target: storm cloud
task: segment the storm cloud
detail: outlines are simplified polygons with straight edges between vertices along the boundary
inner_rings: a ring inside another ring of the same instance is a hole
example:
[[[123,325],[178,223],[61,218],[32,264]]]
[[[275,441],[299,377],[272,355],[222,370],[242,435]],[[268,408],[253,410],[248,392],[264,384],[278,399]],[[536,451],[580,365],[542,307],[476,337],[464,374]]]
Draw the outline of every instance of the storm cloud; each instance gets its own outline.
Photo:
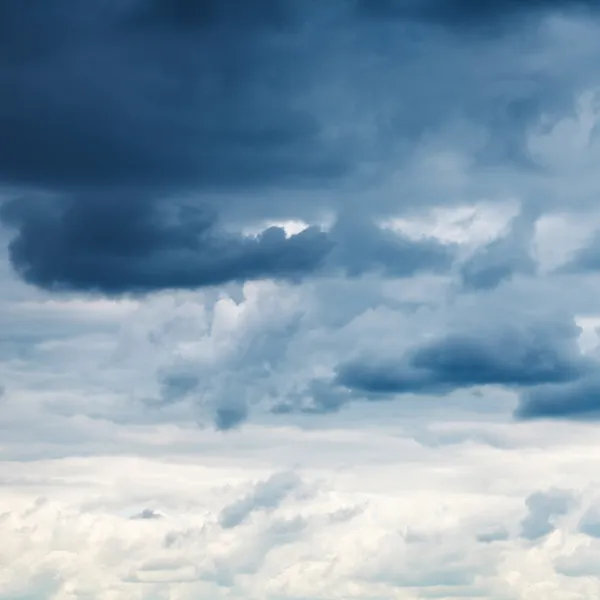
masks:
[[[196,288],[236,281],[271,278],[295,281],[321,270],[340,271],[354,277],[373,270],[396,276],[408,276],[420,271],[447,269],[453,260],[453,248],[433,240],[413,241],[374,225],[337,226],[329,233],[313,226],[288,237],[283,227],[271,226],[258,234],[248,235],[227,231],[210,215],[195,207],[155,205],[146,198],[112,197],[101,195],[58,200],[18,198],[4,203],[0,212],[4,222],[18,231],[10,246],[10,256],[13,264],[24,280],[50,290],[81,290],[108,294],[141,293],[164,289]],[[362,245],[353,245],[359,237]]]
[[[8,0],[0,6],[0,82],[3,92],[0,102],[0,181],[10,193],[2,209],[2,221],[14,230],[10,260],[25,280],[43,288],[93,291],[108,294],[197,287],[263,278],[294,279],[317,272],[331,252],[333,266],[350,276],[378,269],[391,278],[450,264],[445,250],[430,245],[402,248],[389,234],[368,227],[412,202],[413,181],[399,198],[383,190],[396,171],[410,169],[411,151],[432,130],[446,136],[447,126],[468,116],[474,134],[463,139],[476,164],[510,160],[520,169],[529,170],[524,133],[542,112],[571,105],[573,88],[563,85],[573,70],[531,71],[521,56],[546,42],[534,35],[518,52],[509,43],[492,49],[486,42],[448,37],[438,26],[452,31],[456,22],[488,22],[589,5],[585,2],[508,3],[430,2],[417,8],[414,2],[376,2],[295,3],[284,0],[222,1],[191,0],[130,2],[53,0],[26,4]],[[348,214],[369,225],[358,232],[365,240],[366,252],[347,251],[348,244],[321,230],[320,220],[327,215],[344,220]],[[281,228],[265,225],[261,234],[246,236],[245,227],[285,219],[307,220],[312,227],[288,237]],[[468,281],[486,287],[506,277],[503,265],[468,270]],[[423,206],[447,201],[438,191],[419,196]],[[191,203],[194,215],[168,215]],[[372,199],[367,205],[357,198],[366,189]],[[402,34],[415,26],[415,37]]]

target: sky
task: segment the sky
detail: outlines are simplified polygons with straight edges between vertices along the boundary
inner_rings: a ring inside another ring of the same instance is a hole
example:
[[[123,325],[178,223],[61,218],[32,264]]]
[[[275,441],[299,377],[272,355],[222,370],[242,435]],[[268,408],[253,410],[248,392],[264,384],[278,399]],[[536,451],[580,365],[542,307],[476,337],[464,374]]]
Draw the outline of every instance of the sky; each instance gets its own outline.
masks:
[[[600,596],[600,308],[600,69],[600,2],[588,0],[1,0],[0,22],[0,600],[588,600]]]

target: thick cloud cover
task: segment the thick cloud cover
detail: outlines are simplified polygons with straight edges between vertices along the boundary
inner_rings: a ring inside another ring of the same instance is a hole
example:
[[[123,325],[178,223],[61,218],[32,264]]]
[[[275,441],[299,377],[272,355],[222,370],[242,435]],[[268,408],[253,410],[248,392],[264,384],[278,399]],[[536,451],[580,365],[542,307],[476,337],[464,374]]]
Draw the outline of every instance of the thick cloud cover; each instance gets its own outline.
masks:
[[[429,145],[454,146],[470,166],[512,164],[523,175],[533,169],[526,135],[544,114],[569,107],[591,74],[582,68],[582,57],[562,54],[562,63],[536,63],[535,56],[565,45],[562,30],[533,30],[525,41],[516,41],[513,26],[595,4],[586,2],[480,3],[439,0],[417,4],[410,1],[363,3],[344,0],[328,3],[264,0],[215,2],[202,0],[133,0],[129,2],[54,0],[24,4],[9,0],[0,7],[1,36],[0,182],[17,194],[4,205],[2,220],[15,229],[10,258],[18,272],[29,282],[42,287],[115,293],[198,287],[263,278],[296,278],[317,271],[332,246],[349,247],[348,239],[329,239],[316,228],[288,237],[277,227],[248,238],[243,227],[271,220],[302,219],[318,226],[324,217],[351,215],[367,223],[410,206],[448,202],[449,190],[439,190],[415,171],[413,149]],[[341,249],[346,273],[362,272],[397,250],[386,233],[358,231],[367,238],[365,254]],[[506,278],[508,271],[530,268],[489,257],[499,251],[489,250],[482,261],[464,267],[466,283],[485,288]],[[456,36],[454,27],[501,23],[514,23],[492,39]],[[393,262],[439,265],[439,252],[415,247]],[[389,275],[411,273],[415,269],[384,265]],[[182,205],[192,206],[193,213],[172,217]]]
[[[447,24],[467,26],[493,26],[504,20],[510,19],[514,25],[514,17],[535,16],[553,9],[564,10],[597,9],[597,3],[593,0],[533,0],[528,2],[523,0],[508,0],[504,3],[493,0],[425,0],[421,2],[408,0],[361,0],[359,4],[367,12],[381,16],[394,16],[404,15],[433,20],[443,24]]]

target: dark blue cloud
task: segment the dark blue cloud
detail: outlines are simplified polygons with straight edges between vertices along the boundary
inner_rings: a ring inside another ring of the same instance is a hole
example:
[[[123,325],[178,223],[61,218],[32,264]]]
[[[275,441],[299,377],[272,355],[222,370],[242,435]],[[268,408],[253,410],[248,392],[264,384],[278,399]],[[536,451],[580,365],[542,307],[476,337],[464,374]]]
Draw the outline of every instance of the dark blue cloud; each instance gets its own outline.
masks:
[[[412,128],[416,136],[462,108],[475,118],[492,125],[506,106],[505,130],[522,127],[514,106],[530,105],[529,116],[538,115],[539,102],[550,103],[561,87],[537,78],[531,97],[525,99],[515,87],[514,97],[498,97],[498,93],[475,80],[457,41],[444,40],[436,31],[424,30],[417,41],[397,35],[403,32],[403,19],[418,4],[448,23],[470,13],[474,20],[489,20],[511,10],[502,3],[447,2],[365,2],[371,11],[397,12],[391,43],[381,44],[393,31],[373,29],[353,0],[299,3],[288,0],[133,0],[129,2],[97,0],[81,3],[74,0],[5,0],[0,7],[0,131],[0,178],[4,183],[65,189],[130,185],[167,189],[234,189],[272,185],[321,185],[344,176],[362,164],[381,160],[383,148],[391,149],[389,135],[405,139]],[[337,114],[348,114],[353,105],[364,111],[362,117],[376,126],[375,140],[363,137],[360,122],[331,123]],[[405,115],[396,111],[378,125],[373,119],[400,90],[410,106]],[[418,80],[405,63],[408,57],[431,76]],[[370,77],[371,101],[358,85],[359,75]],[[582,3],[546,1],[533,4],[556,8]],[[437,74],[435,60],[453,61]],[[354,32],[356,44],[348,46],[346,32]],[[527,12],[532,3],[509,3]],[[375,59],[381,67],[365,73]],[[406,90],[405,76],[412,76],[411,89]],[[400,75],[391,80],[392,64]]]
[[[19,233],[10,246],[11,259],[16,269],[26,281],[51,290],[67,289],[103,292],[109,294],[133,293],[172,288],[192,288],[273,276],[292,279],[317,269],[331,248],[330,239],[314,227],[287,238],[282,228],[272,227],[255,237],[223,232],[212,219],[199,211],[182,209],[170,216],[160,212],[157,205],[147,207],[144,199],[100,196],[55,202],[49,199],[27,200],[21,198],[4,204],[2,213],[5,223],[17,228]]]
[[[417,8],[414,2],[361,4],[351,0],[300,3],[287,0],[92,0],[84,3],[73,0],[6,0],[0,4],[0,185],[27,192],[5,204],[2,220],[16,230],[10,254],[14,267],[27,281],[49,289],[93,290],[111,294],[208,285],[266,277],[293,278],[318,271],[324,261],[352,276],[374,269],[395,277],[448,264],[448,252],[434,244],[411,244],[373,228],[338,227],[330,236],[314,228],[288,239],[276,227],[253,239],[225,231],[239,231],[241,223],[292,218],[316,221],[320,214],[356,214],[367,223],[398,208],[398,202],[382,195],[360,205],[348,195],[401,169],[422,136],[464,117],[489,131],[488,142],[474,152],[476,160],[499,162],[516,158],[528,127],[545,109],[569,106],[575,88],[563,85],[564,72],[531,73],[522,67],[522,51],[502,46],[500,53],[477,52],[479,42],[445,35],[437,25],[451,26],[463,14],[484,21],[527,10],[461,2],[430,2]],[[193,199],[199,214],[184,222],[165,214],[183,196]],[[487,285],[505,277],[506,266],[493,265],[469,278]],[[351,247],[350,235],[362,236],[364,252]],[[545,2],[547,9],[560,9],[574,3]],[[31,201],[31,193],[49,195],[45,201]],[[406,35],[417,19],[417,35]],[[376,12],[395,18],[372,19]],[[439,204],[440,197],[422,201]]]
[[[527,391],[521,395],[519,405],[515,414],[518,418],[523,419],[545,418],[550,419],[581,419],[600,418],[600,378],[595,374],[575,381],[559,385],[545,385]]]
[[[306,110],[294,109],[292,100],[306,82],[301,68],[290,71],[291,65],[301,65],[302,54],[279,36],[277,24],[263,28],[286,3],[258,0],[248,3],[226,0],[222,3],[195,1],[117,3],[111,0],[96,0],[83,4],[67,0],[35,1],[26,5],[9,0],[0,7],[4,49],[0,63],[0,81],[4,90],[0,102],[0,127],[4,133],[0,149],[0,177],[5,183],[48,186],[61,189],[131,185],[176,188],[219,186],[233,187],[292,178],[319,180],[343,173],[348,164],[345,155],[336,153],[321,138],[320,124]]]
[[[533,324],[529,323],[476,332],[452,333],[416,348],[410,349],[405,356],[398,359],[379,360],[359,359],[340,365],[337,376],[338,383],[354,391],[370,394],[445,393],[459,388],[486,385],[496,385],[522,387],[534,387],[542,384],[567,382],[577,380],[593,368],[593,364],[580,354],[576,343],[577,329],[574,324],[555,323]]]
[[[432,0],[359,0],[359,5],[366,14],[381,17],[411,17],[418,20],[427,20],[444,25],[465,28],[481,27],[487,32],[509,21],[513,24],[517,18],[538,17],[550,11],[568,11],[584,9],[598,9],[598,3],[594,0]]]
[[[250,236],[228,232],[208,213],[189,207],[147,205],[146,198],[118,196],[91,195],[85,198],[76,197],[67,202],[61,195],[58,201],[48,198],[18,198],[5,203],[0,212],[5,223],[19,232],[10,245],[10,256],[14,267],[24,280],[49,290],[81,290],[108,294],[141,293],[164,289],[194,288],[255,279],[275,278],[295,281],[324,269],[340,270],[352,277],[374,269],[392,276],[406,276],[422,270],[448,269],[453,257],[452,248],[433,241],[411,241],[393,233],[363,223],[347,231],[338,226],[329,234],[313,226],[288,238],[281,227],[270,227],[258,235]]]
[[[163,28],[170,25],[177,28],[203,28],[216,26],[222,24],[234,25],[242,29],[259,26],[267,28],[277,28],[290,24],[293,11],[293,4],[287,0],[254,0],[246,2],[238,0],[148,0],[144,3],[139,3],[134,8],[130,17],[131,22],[141,27],[157,26]]]

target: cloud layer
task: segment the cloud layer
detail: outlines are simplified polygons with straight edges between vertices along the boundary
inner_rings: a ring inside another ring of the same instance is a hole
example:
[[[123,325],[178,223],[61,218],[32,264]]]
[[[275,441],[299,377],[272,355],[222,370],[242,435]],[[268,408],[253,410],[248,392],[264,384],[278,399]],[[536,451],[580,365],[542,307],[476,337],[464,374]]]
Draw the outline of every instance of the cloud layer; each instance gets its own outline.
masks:
[[[418,246],[394,257],[399,243],[371,222],[415,206],[448,203],[458,192],[464,198],[483,193],[479,176],[491,169],[512,167],[512,175],[527,180],[528,203],[539,204],[540,184],[529,142],[530,132],[546,118],[572,106],[579,93],[595,84],[582,61],[593,58],[596,47],[582,45],[583,56],[567,52],[559,63],[550,59],[570,44],[568,25],[551,20],[520,43],[511,31],[520,23],[546,23],[547,18],[584,18],[576,9],[594,6],[585,2],[509,3],[501,9],[494,3],[431,2],[419,6],[407,1],[362,4],[341,0],[326,7],[315,2],[299,6],[284,0],[221,3],[188,1],[119,3],[97,0],[87,7],[65,0],[52,0],[25,10],[11,0],[2,6],[5,51],[0,71],[5,93],[0,104],[0,124],[6,133],[0,146],[0,180],[16,194],[5,201],[1,219],[15,231],[11,247],[11,262],[24,279],[41,287],[115,293],[198,287],[265,278],[296,278],[316,272],[333,247],[339,246],[343,272],[360,273],[384,260],[388,275],[414,272],[401,264],[438,265],[443,250]],[[516,272],[531,271],[530,261],[516,257],[506,243],[463,267],[466,285],[489,288]],[[281,227],[264,226],[261,235],[245,236],[245,226],[280,220],[306,220],[314,227],[287,237]],[[349,218],[367,227],[341,226],[333,236],[319,230],[323,218]],[[436,189],[432,181],[449,170],[460,170],[468,183]],[[488,36],[465,37],[454,30],[511,22]],[[432,152],[448,165],[422,162],[421,154]],[[351,247],[355,234],[365,238],[364,254]]]

